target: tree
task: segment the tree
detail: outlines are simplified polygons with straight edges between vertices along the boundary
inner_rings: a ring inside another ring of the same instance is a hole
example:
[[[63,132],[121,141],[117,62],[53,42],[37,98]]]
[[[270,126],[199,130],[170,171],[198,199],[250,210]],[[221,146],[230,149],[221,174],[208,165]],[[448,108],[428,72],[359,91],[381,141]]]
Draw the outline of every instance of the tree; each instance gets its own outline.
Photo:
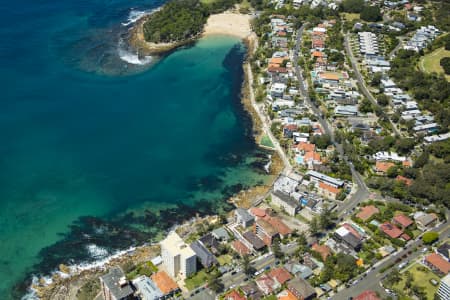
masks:
[[[365,113],[373,112],[373,110],[372,103],[366,98],[364,98],[361,102],[359,106],[359,108],[360,112]]]
[[[431,231],[424,233],[422,237],[422,241],[426,244],[431,244],[435,242],[439,238],[439,234],[436,232]]]
[[[370,84],[373,86],[379,87],[378,86],[380,85],[382,77],[382,73],[381,72],[378,72],[374,73]]]
[[[218,293],[223,290],[223,285],[220,280],[219,278],[220,276],[219,272],[216,270],[212,270],[214,271],[211,271],[207,280],[208,286],[210,289],[217,293]]]
[[[307,239],[304,233],[302,232],[298,235],[297,242],[298,246],[295,252],[296,257],[300,258],[303,255],[307,248]]]
[[[319,217],[319,225],[322,230],[326,230],[329,229],[333,226],[334,226],[335,213],[331,212],[328,208],[324,208],[322,212]]]
[[[444,70],[445,74],[449,75],[450,73],[450,57],[445,57],[440,60],[440,64]]]
[[[377,103],[382,106],[385,106],[389,104],[389,98],[388,96],[384,94],[381,94],[377,96]]]
[[[250,275],[254,273],[254,269],[251,265],[250,263],[250,259],[248,255],[244,255],[243,258],[243,270],[246,275]]]
[[[309,225],[309,231],[312,236],[316,236],[316,237],[320,235],[320,226],[319,221],[316,215],[310,220]]]
[[[364,0],[344,0],[342,3],[342,8],[344,12],[355,13],[360,13],[362,9],[364,6]]]
[[[392,286],[400,282],[401,280],[401,276],[399,270],[395,268],[388,274],[386,278],[386,282],[391,286]]]
[[[361,11],[360,15],[361,19],[370,22],[377,22],[381,20],[382,20],[382,15],[379,7],[377,6],[364,6]]]
[[[281,250],[280,243],[279,239],[274,239],[272,242],[272,244],[271,249],[275,257],[279,259],[283,257],[283,252]]]

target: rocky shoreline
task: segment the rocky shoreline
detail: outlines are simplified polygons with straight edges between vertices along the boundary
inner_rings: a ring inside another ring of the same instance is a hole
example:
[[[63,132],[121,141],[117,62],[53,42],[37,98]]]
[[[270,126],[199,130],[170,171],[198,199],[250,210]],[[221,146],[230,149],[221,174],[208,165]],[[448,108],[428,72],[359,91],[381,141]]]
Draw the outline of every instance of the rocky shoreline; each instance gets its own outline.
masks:
[[[51,283],[42,278],[33,283],[31,287],[35,296],[40,299],[77,299],[79,291],[90,282],[98,281],[98,277],[102,275],[110,268],[118,265],[124,268],[131,265],[135,266],[148,260],[160,254],[160,249],[158,245],[145,245],[136,247],[130,251],[125,251],[119,255],[114,256],[104,263],[94,267],[81,270],[76,269],[62,265],[59,266],[59,271],[52,274]],[[273,177],[269,183],[241,191],[227,201],[235,205],[233,206],[248,208],[254,205],[266,197],[274,181],[284,168],[283,161],[275,150],[271,156],[272,161],[269,172]],[[131,30],[130,41],[130,45],[136,48],[139,53],[143,55],[162,55],[179,47],[195,40],[191,40],[181,43],[155,44],[146,42],[143,35],[143,24],[146,18],[144,17],[136,22],[135,26]],[[241,97],[241,101],[244,108],[250,115],[252,120],[252,131],[255,142],[259,141],[263,133],[261,121],[253,107],[249,95],[250,91],[250,76],[244,69],[244,81],[242,85]],[[249,35],[242,40],[247,45],[247,60],[252,54],[257,41],[254,35]],[[183,227],[192,222],[191,221],[178,225],[176,230],[181,232]],[[195,223],[203,218],[197,218],[192,221]],[[244,61],[243,67],[249,62]],[[209,216],[208,218],[214,218],[217,216]]]

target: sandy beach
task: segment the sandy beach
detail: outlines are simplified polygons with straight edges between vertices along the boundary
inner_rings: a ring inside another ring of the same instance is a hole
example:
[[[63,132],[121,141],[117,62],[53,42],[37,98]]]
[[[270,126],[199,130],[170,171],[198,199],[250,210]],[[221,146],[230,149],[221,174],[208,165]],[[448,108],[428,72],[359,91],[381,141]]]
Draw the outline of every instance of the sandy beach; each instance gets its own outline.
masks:
[[[243,39],[247,37],[251,34],[250,21],[251,16],[246,14],[242,14],[230,12],[225,12],[223,13],[211,15],[208,19],[206,24],[204,28],[203,36],[218,34],[224,34],[229,35],[236,36]]]

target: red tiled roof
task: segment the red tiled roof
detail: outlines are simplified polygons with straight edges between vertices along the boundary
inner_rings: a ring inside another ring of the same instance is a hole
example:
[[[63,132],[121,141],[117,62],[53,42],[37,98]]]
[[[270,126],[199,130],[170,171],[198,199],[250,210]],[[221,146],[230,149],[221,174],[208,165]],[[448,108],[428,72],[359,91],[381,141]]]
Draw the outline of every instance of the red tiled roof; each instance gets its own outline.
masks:
[[[381,300],[374,291],[368,290],[363,292],[357,296],[352,299],[354,300]]]
[[[307,152],[314,151],[315,151],[315,144],[313,144],[305,142],[301,142],[296,146],[298,150]]]
[[[433,253],[425,257],[425,261],[432,265],[442,273],[444,274],[448,274],[450,270],[450,263],[446,260],[440,255],[436,253]]]
[[[401,235],[401,238],[406,241],[409,241],[411,238],[408,234],[404,233]]]
[[[251,252],[250,251],[241,241],[237,240],[236,240],[232,242],[232,248],[241,255],[247,255]]]
[[[381,230],[390,237],[392,238],[396,238],[400,237],[403,233],[403,231],[398,228],[394,225],[389,222],[386,222],[382,224],[381,223],[380,228]]]
[[[166,295],[175,290],[178,289],[178,285],[176,283],[167,273],[163,271],[160,271],[150,276],[152,280],[163,293],[165,295]]]
[[[357,238],[361,240],[362,238],[362,237],[359,233],[359,232],[354,229],[350,224],[346,223],[345,222],[342,226],[348,230],[353,235]]]
[[[371,217],[375,214],[379,213],[379,209],[376,207],[372,205],[367,205],[369,206],[362,207],[360,211],[356,216],[360,219],[364,221],[368,220]]]
[[[306,152],[304,156],[304,160],[307,161],[311,161],[309,160],[321,162],[321,158],[320,154],[314,151],[309,151],[311,152]]]
[[[329,192],[334,194],[338,194],[340,191],[341,190],[325,183],[321,182],[319,182],[319,188],[322,189],[323,189]]]
[[[409,186],[411,185],[413,180],[400,175],[399,174],[396,178],[396,180],[401,182],[405,183],[405,185]]]
[[[408,160],[406,160],[402,162],[402,166],[406,167],[410,167],[411,166],[411,162]]]
[[[288,290],[285,290],[283,291],[277,295],[277,299],[280,300],[298,300],[298,299],[293,293]]]
[[[256,207],[252,207],[251,209],[250,207],[250,212],[253,216],[262,218],[266,216],[266,214],[267,214],[265,209],[258,208]]]
[[[323,57],[324,55],[324,53],[320,51],[314,51],[312,54],[313,57]]]
[[[224,299],[227,300],[246,300],[247,298],[245,296],[241,296],[236,290],[233,290],[224,295]]]
[[[395,164],[391,162],[385,162],[377,161],[376,164],[375,169],[376,167],[376,171],[384,173],[386,173],[389,168],[395,166]]]
[[[276,217],[272,217],[266,216],[264,219],[281,235],[284,236],[288,235],[292,233],[292,229],[290,228],[283,222],[278,218]]]
[[[398,214],[400,215],[394,216],[393,221],[398,224],[405,228],[413,224],[413,221],[409,218],[406,216],[402,214]]]
[[[268,71],[268,72],[273,73],[287,73],[287,69],[283,67],[279,67],[269,66]]]
[[[320,245],[316,243],[315,242],[312,246],[312,250],[318,252],[321,256],[323,261],[327,261],[326,260],[329,255],[331,255],[331,251],[329,247],[325,245]]]
[[[293,130],[297,130],[298,126],[295,124],[287,124],[283,127],[286,129],[293,131]]]
[[[268,274],[271,278],[276,279],[281,285],[288,281],[288,280],[292,279],[292,276],[285,268],[281,267],[280,268],[276,268],[271,270]]]

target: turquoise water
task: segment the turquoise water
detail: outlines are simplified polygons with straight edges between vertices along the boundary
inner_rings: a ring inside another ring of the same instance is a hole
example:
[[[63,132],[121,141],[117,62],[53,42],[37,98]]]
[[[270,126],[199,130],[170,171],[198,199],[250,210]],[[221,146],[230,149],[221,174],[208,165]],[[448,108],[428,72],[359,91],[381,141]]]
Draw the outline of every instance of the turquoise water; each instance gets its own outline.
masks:
[[[120,24],[135,12],[155,7],[161,4],[135,1],[40,1],[9,4],[0,8],[4,17],[0,22],[0,37],[3,41],[0,47],[0,77],[3,95],[0,99],[0,224],[0,294],[17,299],[26,291],[31,274],[48,274],[61,263],[76,263],[93,260],[122,248],[152,240],[156,233],[198,213],[203,214],[229,209],[224,199],[243,188],[263,182],[268,178],[262,167],[267,161],[267,154],[256,148],[251,138],[251,123],[239,100],[245,47],[235,38],[223,36],[209,37],[151,64],[136,65],[123,61],[120,43],[128,28]],[[98,257],[91,250],[93,245],[104,250]]]

